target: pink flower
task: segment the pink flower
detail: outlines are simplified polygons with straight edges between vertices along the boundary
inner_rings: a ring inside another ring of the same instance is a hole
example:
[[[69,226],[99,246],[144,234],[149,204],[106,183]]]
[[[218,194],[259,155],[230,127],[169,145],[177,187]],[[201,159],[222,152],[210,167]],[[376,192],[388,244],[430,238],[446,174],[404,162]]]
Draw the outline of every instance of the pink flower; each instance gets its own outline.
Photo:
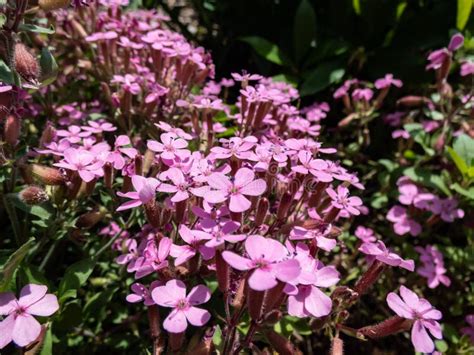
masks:
[[[410,136],[409,132],[403,129],[399,129],[392,132],[392,138],[396,139],[398,138],[409,139],[410,137]]]
[[[39,336],[41,332],[41,325],[33,316],[47,317],[52,315],[60,308],[56,296],[52,294],[47,294],[47,287],[43,285],[28,284],[22,288],[18,301],[12,292],[0,293],[0,315],[7,317],[0,322],[0,350],[12,341],[20,347],[24,347],[36,340]]]
[[[458,209],[457,207],[458,205],[458,201],[454,198],[446,198],[448,199],[441,200],[441,211],[440,215],[442,220],[446,222],[453,222],[455,218],[456,219],[460,219],[464,217],[464,212],[462,209]]]
[[[331,224],[323,223],[315,229],[311,230],[308,230],[302,227],[294,227],[291,231],[289,237],[290,240],[301,240],[314,239],[318,248],[326,251],[330,251],[336,247],[337,243],[336,239],[326,238],[329,234],[331,229]]]
[[[153,178],[146,178],[142,176],[138,175],[134,175],[131,179],[135,191],[126,193],[118,192],[117,193],[118,196],[125,197],[131,199],[131,201],[126,202],[118,207],[116,211],[122,211],[128,209],[137,207],[146,204],[155,198],[157,188],[160,183],[157,179]]]
[[[418,196],[419,192],[418,188],[415,184],[411,183],[404,183],[399,186],[398,190],[399,190],[400,194],[399,199],[398,197],[399,202],[405,205],[411,205],[414,201],[414,199]]]
[[[377,239],[375,235],[373,230],[371,228],[367,228],[362,226],[358,226],[355,232],[355,236],[363,242],[366,243],[372,243],[377,241]]]
[[[144,302],[144,305],[151,306],[155,304],[151,296],[153,289],[163,284],[159,281],[153,281],[149,288],[140,283],[134,283],[131,285],[132,293],[126,296],[127,302],[132,303]]]
[[[72,125],[66,130],[58,130],[56,133],[57,136],[67,138],[70,143],[79,143],[84,137],[88,137],[92,134],[91,133],[90,131],[82,131],[80,126]]]
[[[300,317],[305,317],[309,316],[320,317],[326,316],[330,313],[332,306],[331,298],[320,290],[321,286],[325,288],[335,285],[340,279],[338,271],[333,266],[327,267],[310,255],[308,247],[302,243],[298,243],[294,250],[296,253],[295,259],[298,260],[301,266],[301,273],[294,281],[286,284],[284,291],[288,295],[288,313],[293,316]]]
[[[368,102],[372,99],[373,95],[374,94],[372,90],[368,88],[358,88],[354,90],[352,94],[352,98],[356,101],[363,101]]]
[[[125,147],[132,144],[129,137],[125,135],[121,135],[116,138],[114,145],[114,151],[108,153],[106,160],[113,165],[114,168],[119,170],[123,168],[126,164],[126,160],[123,155],[127,156],[128,158],[133,159],[138,153],[135,148]]]
[[[470,61],[465,61],[461,66],[460,76],[466,76],[474,74],[474,62]]]
[[[194,306],[205,303],[210,299],[211,295],[210,291],[206,286],[202,285],[195,286],[186,296],[186,286],[181,280],[169,280],[166,285],[154,288],[152,292],[152,297],[155,303],[163,307],[173,308],[171,312],[164,321],[163,326],[169,333],[181,333],[185,331],[188,325],[188,322],[195,326],[202,326],[208,322],[211,316],[208,311]]]
[[[329,195],[332,200],[331,204],[336,208],[341,209],[339,210],[346,211],[350,215],[358,215],[361,213],[357,207],[362,206],[362,200],[358,197],[349,197],[349,191],[344,185],[339,185],[337,188],[337,192],[331,187],[326,189],[327,194]]]
[[[399,88],[403,85],[401,80],[397,79],[394,79],[393,74],[386,74],[384,78],[379,79],[375,81],[375,87],[378,89],[382,89],[387,88],[393,85]]]
[[[194,230],[193,229],[193,233],[197,235],[202,239],[206,239],[208,240],[204,245],[210,248],[214,248],[224,244],[226,242],[234,243],[242,241],[246,238],[246,234],[232,234],[239,229],[240,225],[239,223],[232,221],[228,221],[222,224],[222,225],[211,220],[204,226],[202,231]]]
[[[429,245],[424,248],[420,247],[416,247],[415,249],[420,255],[420,259],[423,263],[423,266],[418,268],[417,271],[418,274],[428,279],[428,288],[435,288],[441,283],[448,287],[451,285],[451,281],[445,274],[447,270],[445,269],[444,265],[444,261],[442,253],[432,246]]]
[[[131,74],[127,74],[124,76],[118,75],[114,75],[112,81],[111,79],[111,83],[119,83],[124,91],[129,92],[134,95],[135,95],[139,94],[141,89],[139,83],[138,85],[138,80],[137,76]]]
[[[414,320],[411,333],[411,339],[416,351],[424,353],[429,353],[433,352],[435,348],[434,343],[428,334],[428,330],[435,339],[442,339],[442,332],[440,324],[436,321],[442,318],[441,312],[435,309],[426,299],[420,298],[412,291],[401,285],[400,290],[401,299],[395,292],[388,293],[387,302],[390,308],[399,316],[406,319]]]
[[[107,122],[88,121],[88,126],[81,126],[81,127],[84,131],[93,133],[98,134],[102,133],[103,132],[111,132],[117,130],[117,128],[112,124],[108,122]]]
[[[221,254],[225,261],[235,269],[243,271],[254,270],[248,279],[248,283],[251,288],[258,291],[263,291],[275,287],[279,281],[285,282],[289,282],[295,279],[299,275],[301,268],[297,260],[288,258],[288,251],[281,243],[275,240],[256,235],[250,235],[245,242],[245,250],[250,258],[243,257],[233,252],[225,251]]]
[[[404,260],[398,255],[390,251],[381,240],[375,243],[365,242],[359,247],[359,251],[365,254],[370,256],[379,261],[391,266],[397,266],[406,269],[410,271],[414,271],[415,265],[413,260]]]
[[[102,167],[104,163],[101,161],[96,161],[96,156],[92,153],[84,150],[73,148],[69,148],[64,151],[64,158],[58,163],[54,163],[55,166],[74,171],[77,171],[82,180],[86,182],[92,181],[95,177],[103,175]]]
[[[136,268],[135,278],[138,279],[148,275],[156,271],[166,268],[169,264],[167,260],[169,255],[172,244],[171,238],[164,237],[159,241],[158,247],[154,239],[149,241],[143,253],[145,260]]]
[[[453,52],[460,48],[464,43],[464,38],[461,33],[456,33],[458,34],[453,35],[450,41],[448,48],[443,48],[433,51],[428,57],[429,63],[426,68],[427,70],[432,69],[436,70],[440,68],[446,59],[450,58],[452,56]]]
[[[211,151],[214,157],[218,159],[227,159],[234,156],[239,159],[248,159],[251,154],[250,150],[255,146],[258,140],[254,136],[249,136],[244,138],[234,137],[230,138],[229,140],[225,139],[221,139],[220,141],[223,145],[223,147],[212,147]]]
[[[155,124],[155,126],[160,129],[166,132],[174,134],[178,137],[187,140],[192,140],[193,137],[182,129],[180,128],[174,127],[167,123],[162,121],[159,122]]]
[[[223,174],[218,172],[211,174],[208,179],[208,184],[213,189],[203,196],[205,200],[211,203],[220,203],[230,198],[229,209],[233,212],[243,212],[247,210],[251,207],[251,202],[244,196],[259,196],[263,194],[267,187],[266,182],[262,179],[255,179],[255,175],[253,171],[247,168],[241,168],[236,173],[233,181]]]
[[[401,206],[396,205],[389,210],[387,214],[387,219],[394,223],[393,227],[396,234],[401,235],[405,235],[403,234],[409,233],[413,236],[418,236],[421,232],[421,225],[408,216],[407,209]]]
[[[208,238],[199,234],[195,231],[190,229],[186,226],[182,224],[179,228],[179,234],[184,242],[187,244],[183,245],[177,245],[173,244],[171,247],[170,254],[175,260],[175,266],[181,265],[192,258],[199,252],[204,260],[209,260],[214,257],[215,253],[215,249],[204,245],[204,241],[208,239]]]
[[[172,160],[176,157],[184,159],[190,155],[190,151],[186,149],[189,143],[185,140],[172,133],[164,133],[160,135],[161,143],[150,139],[147,143],[147,146],[151,151],[161,153],[160,156],[163,159]]]
[[[231,75],[235,81],[257,81],[262,79],[263,78],[261,75],[255,74],[251,74],[247,73],[244,69],[244,71],[242,71],[242,74],[236,73],[231,73]]]

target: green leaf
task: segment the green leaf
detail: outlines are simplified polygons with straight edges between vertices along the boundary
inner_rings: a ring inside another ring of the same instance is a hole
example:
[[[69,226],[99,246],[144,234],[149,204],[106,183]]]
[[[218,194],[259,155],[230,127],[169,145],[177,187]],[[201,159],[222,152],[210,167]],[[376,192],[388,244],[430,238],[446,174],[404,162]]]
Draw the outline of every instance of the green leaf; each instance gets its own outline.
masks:
[[[468,170],[468,167],[466,163],[458,154],[453,148],[449,147],[447,147],[447,150],[451,158],[454,162],[458,169],[463,175],[467,174]]]
[[[8,199],[11,201],[14,206],[23,211],[38,217],[42,220],[49,220],[53,213],[53,209],[51,205],[46,203],[39,205],[28,205],[19,199],[18,194],[11,193],[7,195]]]
[[[5,14],[0,14],[0,29],[3,28],[3,27],[7,20],[7,18]],[[4,0],[0,0],[0,4],[1,6],[1,1],[2,1]]]
[[[466,163],[468,167],[473,166],[474,154],[474,139],[465,134],[461,134],[463,135],[458,136],[454,142],[453,148],[456,152]]]
[[[448,196],[451,196],[451,193],[441,177],[441,176],[434,174],[430,171],[419,168],[410,167],[404,170],[403,174],[408,177],[415,182],[423,185],[427,187],[431,187],[436,188],[444,193]]]
[[[40,60],[41,74],[42,76],[41,81],[43,85],[48,85],[55,81],[58,73],[58,66],[56,61],[54,57],[49,50],[45,47],[42,48]]]
[[[332,84],[339,82],[343,77],[345,73],[345,70],[338,61],[332,61],[321,64],[308,74],[306,79],[302,84],[300,92],[301,96],[305,96],[314,94],[323,90]]]
[[[261,37],[255,36],[245,37],[241,38],[242,41],[247,43],[251,45],[258,54],[263,57],[269,61],[279,65],[283,65],[285,63],[284,56],[281,52],[277,45]]]
[[[37,33],[42,34],[54,34],[55,32],[55,30],[53,26],[52,25],[48,28],[42,27],[36,25],[30,24],[20,24],[19,26],[19,30],[22,31]]]
[[[212,341],[214,345],[219,352],[222,352],[223,350],[223,336],[222,331],[219,325],[217,325],[215,329]]]
[[[308,0],[301,0],[296,12],[294,21],[293,34],[293,40],[295,47],[295,52],[296,60],[299,61],[308,51],[311,46],[312,41],[316,39],[316,17],[315,12],[312,6]]]
[[[87,280],[92,273],[96,263],[94,260],[88,258],[80,261],[72,265],[67,268],[64,276],[60,283],[58,293],[60,296],[60,302],[62,302],[66,299],[71,298],[75,298],[77,295],[77,291],[81,286],[85,284]]]
[[[443,340],[436,340],[435,342],[437,350],[441,352],[441,353],[445,353],[448,349],[448,344]]]
[[[53,353],[53,349],[52,351],[53,346],[53,342],[52,335],[51,325],[49,325],[44,338],[41,350],[40,355],[52,355]]]
[[[450,188],[457,192],[461,195],[471,200],[474,200],[474,187],[472,187],[468,189],[466,189],[462,187],[457,183],[455,183],[451,185]]]
[[[35,240],[34,238],[30,238],[29,240],[13,253],[2,267],[0,271],[0,292],[5,291],[9,285],[14,273],[30,249]]]
[[[0,81],[6,84],[13,84],[15,83],[14,78],[12,71],[4,61],[0,59]]]
[[[456,26],[459,30],[463,30],[465,27],[469,19],[471,12],[473,4],[473,0],[457,0],[457,9]]]

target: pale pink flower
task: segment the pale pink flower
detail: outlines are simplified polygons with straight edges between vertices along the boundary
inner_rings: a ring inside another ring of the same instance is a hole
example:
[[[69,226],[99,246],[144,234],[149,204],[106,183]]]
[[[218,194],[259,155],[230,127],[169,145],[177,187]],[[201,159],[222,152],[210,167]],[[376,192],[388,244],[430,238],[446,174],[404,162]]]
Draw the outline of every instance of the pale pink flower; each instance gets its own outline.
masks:
[[[442,318],[441,312],[434,308],[426,299],[420,298],[412,291],[402,285],[400,291],[401,298],[394,292],[389,293],[387,297],[387,302],[390,308],[400,317],[414,321],[411,333],[411,339],[416,351],[423,353],[432,353],[435,349],[434,343],[428,334],[427,329],[435,339],[442,339],[442,332],[440,324],[436,322]]]
[[[399,205],[395,205],[388,211],[387,216],[388,220],[394,223],[393,227],[396,234],[403,235],[409,232],[412,236],[416,236],[420,234],[422,230],[421,225],[411,218],[408,214],[407,209]]]
[[[74,171],[77,171],[82,180],[86,182],[90,182],[96,177],[103,175],[102,167],[105,163],[102,161],[96,161],[96,157],[93,153],[80,149],[73,148],[69,148],[64,151],[64,158],[58,163],[53,164],[58,167]]]
[[[245,271],[253,270],[247,282],[251,288],[258,291],[262,291],[270,289],[276,286],[278,281],[285,282],[289,282],[298,277],[301,269],[299,262],[294,259],[290,259],[288,251],[281,243],[275,240],[256,235],[250,235],[245,242],[245,249],[249,258],[241,256],[233,252],[227,251],[222,252],[222,256],[229,265],[238,270]]]
[[[366,243],[372,243],[377,241],[377,239],[375,235],[373,230],[371,228],[367,228],[362,226],[358,226],[355,232],[355,236],[363,242]]]
[[[391,266],[397,266],[406,269],[410,271],[414,271],[415,265],[413,260],[404,260],[398,255],[390,251],[381,240],[374,243],[366,242],[361,245],[358,250],[367,255],[368,255],[377,260]]]
[[[147,143],[147,146],[151,151],[159,153],[162,159],[172,160],[176,157],[184,159],[190,155],[190,151],[187,149],[188,143],[185,139],[179,138],[176,134],[172,133],[163,133],[160,136],[161,143],[150,139]]]
[[[144,285],[140,283],[133,283],[131,286],[132,293],[126,296],[126,300],[130,303],[134,303],[143,302],[147,306],[151,306],[155,304],[151,296],[153,289],[157,287],[162,285],[162,281],[153,281],[149,288]]]
[[[169,333],[181,333],[185,331],[188,325],[188,322],[195,326],[202,326],[208,322],[211,316],[208,311],[194,306],[205,303],[211,298],[211,292],[206,286],[202,285],[195,286],[186,296],[186,286],[181,280],[170,280],[163,286],[159,286],[153,289],[152,294],[152,298],[158,306],[172,308],[171,312],[164,321],[163,326]]]
[[[67,138],[70,143],[79,143],[82,139],[83,138],[91,136],[91,132],[87,131],[82,131],[80,126],[72,125],[66,130],[58,130],[55,134],[59,137]]]
[[[401,80],[397,79],[394,78],[393,74],[388,73],[390,74],[386,74],[384,78],[381,78],[375,81],[375,87],[378,89],[382,89],[387,88],[393,85],[394,86],[399,88],[403,85]]]
[[[17,345],[21,347],[25,347],[37,339],[41,332],[41,325],[33,316],[47,317],[52,315],[60,308],[56,296],[52,294],[47,294],[47,286],[32,284],[28,284],[21,289],[18,301],[13,292],[0,293],[0,315],[7,317],[0,322],[0,349],[2,349],[12,341]]]
[[[332,201],[331,202],[332,206],[341,210],[342,211],[346,211],[350,215],[359,215],[360,213],[358,207],[362,206],[362,201],[359,197],[353,196],[349,196],[349,190],[345,186],[339,185],[336,191],[331,187],[326,189],[327,194],[329,195]]]
[[[148,241],[147,245],[142,253],[144,260],[136,269],[135,278],[138,279],[148,275],[154,272],[168,267],[169,264],[167,260],[169,255],[172,244],[171,238],[163,237],[158,244],[153,240]]]
[[[204,260],[209,260],[214,257],[215,253],[215,249],[204,245],[205,241],[209,239],[201,235],[190,229],[182,223],[179,228],[179,234],[184,242],[187,244],[183,245],[179,245],[173,244],[170,250],[170,254],[175,260],[175,266],[181,265],[192,258],[199,252]]]

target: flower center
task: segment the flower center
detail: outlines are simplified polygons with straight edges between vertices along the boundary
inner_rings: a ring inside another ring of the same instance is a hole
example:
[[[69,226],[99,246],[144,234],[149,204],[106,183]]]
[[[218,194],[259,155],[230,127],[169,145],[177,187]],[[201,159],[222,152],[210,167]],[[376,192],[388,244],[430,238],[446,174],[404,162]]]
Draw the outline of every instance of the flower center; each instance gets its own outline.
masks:
[[[179,310],[184,310],[188,308],[189,307],[189,303],[187,299],[182,299],[177,302],[176,307]]]

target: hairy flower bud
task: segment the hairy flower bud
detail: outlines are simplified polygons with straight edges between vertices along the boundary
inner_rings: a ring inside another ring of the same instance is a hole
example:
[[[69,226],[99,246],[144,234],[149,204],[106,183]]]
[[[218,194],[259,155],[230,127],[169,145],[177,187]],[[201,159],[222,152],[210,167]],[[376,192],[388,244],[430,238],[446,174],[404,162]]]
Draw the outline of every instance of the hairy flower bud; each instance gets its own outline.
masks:
[[[299,353],[295,348],[294,346],[288,339],[277,333],[272,330],[267,330],[263,332],[274,350],[276,350],[279,354],[284,355],[293,355]]]
[[[64,184],[66,180],[65,178],[58,169],[45,166],[37,164],[30,165],[32,175],[43,183],[47,185],[60,185]]]
[[[382,322],[375,325],[368,326],[358,329],[358,333],[366,337],[370,338],[375,339],[387,336],[410,329],[412,321],[398,316],[394,316]]]
[[[426,97],[416,96],[406,96],[401,98],[397,101],[397,105],[400,106],[411,108],[413,108],[420,107],[430,101]]]
[[[263,311],[263,304],[265,293],[266,292],[260,291],[256,291],[248,287],[247,290],[247,305],[249,314],[252,319],[256,321],[259,320],[262,315]]]
[[[40,187],[33,185],[32,185],[25,188],[21,191],[20,191],[18,196],[20,200],[29,205],[35,205],[40,204],[48,200],[49,199],[47,193]]]
[[[385,269],[385,264],[377,260],[376,259],[364,274],[363,274],[357,282],[354,288],[354,291],[361,295],[368,291],[369,288],[378,280],[382,273]]]
[[[38,62],[34,55],[30,51],[26,46],[21,43],[16,43],[14,49],[14,59],[13,61],[15,69],[22,78],[28,82],[37,82],[40,74],[40,70]]]
[[[81,228],[87,229],[91,228],[101,221],[105,215],[104,211],[92,211],[84,214],[79,217],[76,223],[76,227]]]
[[[331,355],[343,355],[343,348],[344,344],[341,338],[337,337],[336,337],[334,338],[333,338],[331,346]]]
[[[21,123],[20,118],[14,115],[9,115],[6,119],[4,126],[4,139],[9,145],[14,146],[18,143],[18,139],[20,135]]]
[[[70,0],[38,0],[38,4],[41,9],[45,11],[50,11],[60,9],[66,7],[70,4]]]
[[[44,147],[45,145],[50,143],[55,138],[56,134],[56,129],[52,126],[50,122],[48,122],[42,133],[41,137],[40,138],[39,145],[40,147]]]
[[[257,227],[262,225],[264,222],[265,218],[267,215],[269,207],[269,202],[267,198],[261,198],[257,206],[257,211],[255,217],[254,225]]]

